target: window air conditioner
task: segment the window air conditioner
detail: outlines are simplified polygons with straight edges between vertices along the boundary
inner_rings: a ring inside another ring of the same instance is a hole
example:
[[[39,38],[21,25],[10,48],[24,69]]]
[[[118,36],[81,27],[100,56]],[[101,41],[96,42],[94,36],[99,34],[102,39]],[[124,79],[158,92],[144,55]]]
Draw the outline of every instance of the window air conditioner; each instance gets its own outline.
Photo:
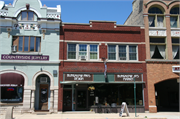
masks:
[[[47,83],[47,77],[40,77],[40,83]]]
[[[81,61],[82,60],[86,60],[86,56],[84,55],[82,56],[80,56]]]
[[[126,57],[119,57],[119,60],[126,60]]]
[[[12,46],[12,52],[17,52],[17,46]]]

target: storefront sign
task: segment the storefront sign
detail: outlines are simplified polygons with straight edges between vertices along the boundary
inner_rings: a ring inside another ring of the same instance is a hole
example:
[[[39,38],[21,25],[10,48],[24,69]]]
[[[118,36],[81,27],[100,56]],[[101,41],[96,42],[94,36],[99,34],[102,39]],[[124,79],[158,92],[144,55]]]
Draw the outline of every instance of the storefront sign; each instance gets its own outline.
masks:
[[[65,74],[65,81],[92,81],[92,74]]]
[[[126,82],[130,81],[134,81],[134,77],[135,79],[135,81],[142,81],[142,79],[141,74],[115,74],[115,81],[122,81]]]
[[[2,60],[35,60],[44,61],[48,61],[49,60],[49,56],[44,56],[46,55],[42,56],[30,55],[14,55],[2,54],[1,57]]]
[[[172,72],[176,73],[180,73],[180,66],[172,66]]]
[[[0,84],[0,87],[15,87],[24,86],[22,84]]]
[[[171,30],[171,36],[180,36],[180,31],[178,30]]]
[[[153,30],[155,29],[151,30],[153,29],[149,30],[149,36],[166,36],[166,30]]]
[[[89,94],[90,92],[90,96],[94,96],[94,91],[90,91]]]

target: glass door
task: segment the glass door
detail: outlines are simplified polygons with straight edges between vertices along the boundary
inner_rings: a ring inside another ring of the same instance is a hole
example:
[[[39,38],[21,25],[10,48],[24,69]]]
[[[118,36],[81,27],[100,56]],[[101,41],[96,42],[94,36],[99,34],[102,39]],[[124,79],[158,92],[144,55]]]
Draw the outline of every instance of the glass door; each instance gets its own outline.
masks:
[[[66,111],[72,111],[72,91],[70,90],[64,90],[63,95],[63,110]]]
[[[39,101],[39,106],[40,110],[48,110],[48,84],[40,84],[40,90],[39,94],[40,98]]]
[[[77,110],[86,110],[87,108],[87,91],[85,90],[77,90]]]

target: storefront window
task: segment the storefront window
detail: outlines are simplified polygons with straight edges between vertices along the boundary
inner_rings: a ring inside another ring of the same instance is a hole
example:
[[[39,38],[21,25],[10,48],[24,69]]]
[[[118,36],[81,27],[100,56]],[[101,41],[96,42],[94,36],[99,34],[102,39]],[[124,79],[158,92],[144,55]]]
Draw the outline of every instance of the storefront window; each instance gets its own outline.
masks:
[[[1,102],[6,102],[10,103],[13,102],[11,103],[18,102],[22,102],[23,100],[22,101],[23,97],[23,87],[1,87]]]
[[[92,86],[96,87],[95,88],[94,93],[96,94],[93,96],[91,96],[91,91],[89,91],[90,98],[89,106],[92,106],[92,104],[95,104],[95,97],[98,97],[98,101],[99,101],[98,105],[107,105],[111,106],[116,105],[121,105],[123,101],[127,103],[127,105],[134,105],[134,84],[102,84],[96,84]],[[137,84],[136,87],[136,104],[139,105],[143,105],[143,101],[142,84]]]

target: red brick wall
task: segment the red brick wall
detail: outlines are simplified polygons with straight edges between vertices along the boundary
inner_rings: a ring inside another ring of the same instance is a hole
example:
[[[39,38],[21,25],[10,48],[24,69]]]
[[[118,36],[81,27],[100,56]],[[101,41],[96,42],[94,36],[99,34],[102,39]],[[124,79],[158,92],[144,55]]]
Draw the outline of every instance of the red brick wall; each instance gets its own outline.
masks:
[[[80,41],[97,41],[101,42],[101,45],[99,45],[99,57],[100,59],[105,58],[107,58],[107,45],[105,45],[111,42],[128,42],[134,42],[138,43],[138,57],[139,61],[143,61],[145,62],[139,63],[133,63],[111,62],[107,62],[107,73],[142,73],[143,75],[143,81],[147,82],[146,66],[145,61],[146,55],[145,52],[145,46],[144,29],[140,29],[140,27],[118,26],[114,28],[115,24],[111,22],[112,23],[109,23],[91,22],[92,27],[89,26],[91,25],[78,25],[66,24],[63,26],[61,26],[60,41],[61,39],[60,46],[60,58],[61,62],[59,68],[59,81],[63,81],[63,72],[104,72],[104,63],[102,62],[89,62],[83,61],[85,62],[77,61],[66,61],[67,59],[67,43],[69,40]],[[59,93],[59,97],[58,110],[62,112],[63,104],[63,90],[60,84]],[[144,86],[145,109],[146,110],[148,110],[148,103],[147,88],[147,84],[145,82]]]
[[[155,95],[155,84],[157,84],[158,83],[166,80],[177,79],[179,78],[179,74],[173,73],[172,70],[172,66],[176,66],[177,64],[179,67],[179,62],[148,62],[147,65],[147,69],[148,75],[147,73],[148,83],[148,94],[149,106],[156,106]],[[156,113],[157,111],[157,107],[150,107],[149,110],[152,113]]]

